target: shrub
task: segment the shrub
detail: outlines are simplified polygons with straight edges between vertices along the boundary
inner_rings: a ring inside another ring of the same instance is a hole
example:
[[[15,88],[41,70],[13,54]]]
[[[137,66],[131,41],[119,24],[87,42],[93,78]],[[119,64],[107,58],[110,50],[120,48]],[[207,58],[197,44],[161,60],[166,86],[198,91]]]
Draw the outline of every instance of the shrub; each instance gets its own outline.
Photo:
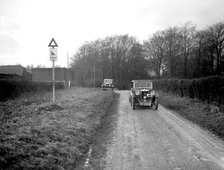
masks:
[[[3,101],[17,97],[23,93],[28,92],[30,92],[35,91],[33,92],[42,91],[50,91],[52,88],[52,82],[34,82],[24,81],[6,80],[0,80],[0,101]],[[65,88],[64,82],[56,82],[55,84],[55,88],[57,89],[61,89]]]
[[[170,93],[181,96],[181,97],[186,96],[192,98],[196,98],[209,103],[214,102],[216,102],[220,104],[224,104],[224,76],[212,76],[210,77],[201,78],[195,79],[168,79],[154,80],[154,85],[155,89]]]

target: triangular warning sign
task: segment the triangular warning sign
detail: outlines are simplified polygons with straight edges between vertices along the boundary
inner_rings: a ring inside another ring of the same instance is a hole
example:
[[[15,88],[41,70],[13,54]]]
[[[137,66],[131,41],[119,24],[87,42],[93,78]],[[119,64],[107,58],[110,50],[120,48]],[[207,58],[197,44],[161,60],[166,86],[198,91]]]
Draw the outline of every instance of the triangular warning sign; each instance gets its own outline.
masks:
[[[52,48],[57,47],[58,47],[58,46],[55,40],[54,39],[53,37],[48,46],[49,47],[54,47]]]

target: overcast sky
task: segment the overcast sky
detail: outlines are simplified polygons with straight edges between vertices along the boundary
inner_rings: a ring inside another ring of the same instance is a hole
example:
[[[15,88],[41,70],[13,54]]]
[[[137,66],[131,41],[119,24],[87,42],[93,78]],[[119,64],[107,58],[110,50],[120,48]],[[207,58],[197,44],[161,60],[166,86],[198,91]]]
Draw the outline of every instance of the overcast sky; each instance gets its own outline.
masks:
[[[44,65],[51,68],[52,63],[49,59],[49,50],[48,45],[53,36],[58,45],[58,59],[55,65],[67,66],[67,52],[70,58],[84,42],[115,35],[128,34],[137,38],[140,42],[159,30],[163,30],[171,26],[179,26],[189,21],[196,25],[197,29],[203,29],[210,25],[224,20],[224,0],[0,0],[0,65],[13,64],[20,64],[24,66],[33,64],[35,66]]]

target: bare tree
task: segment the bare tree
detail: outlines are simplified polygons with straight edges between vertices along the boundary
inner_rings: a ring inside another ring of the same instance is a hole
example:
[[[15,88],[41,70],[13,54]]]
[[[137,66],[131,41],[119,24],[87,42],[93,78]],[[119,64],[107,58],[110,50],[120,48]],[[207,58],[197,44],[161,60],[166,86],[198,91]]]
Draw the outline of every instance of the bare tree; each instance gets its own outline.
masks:
[[[104,39],[100,39],[92,42],[88,42],[84,44],[74,56],[72,62],[72,66],[76,73],[80,84],[85,85],[92,85],[96,83],[98,87],[104,78],[113,78],[115,81],[115,85],[120,88],[127,88],[130,81],[130,78],[141,77],[147,73],[146,66],[145,62],[142,62],[142,60],[146,60],[142,56],[142,46],[137,42],[135,37],[133,37],[126,35],[122,35],[120,36],[116,36],[108,37]],[[133,67],[137,69],[133,70]]]
[[[180,32],[182,39],[182,53],[184,60],[184,66],[183,66],[184,68],[183,73],[184,71],[183,76],[185,78],[187,78],[188,72],[188,61],[189,57],[192,53],[195,45],[196,45],[195,39],[196,31],[196,27],[190,22],[186,22],[188,23],[184,23],[186,24],[180,28]]]
[[[162,63],[164,59],[165,45],[165,40],[163,32],[158,32],[153,35],[153,36],[143,43],[144,52],[145,56],[148,60],[151,68],[152,69],[150,70],[155,72],[157,77],[160,77],[160,74],[162,70]]]
[[[169,77],[180,77],[181,71],[182,73],[181,62],[182,62],[180,57],[181,55],[181,36],[180,31],[178,27],[172,27],[174,28],[169,28],[162,33],[164,33],[165,45],[165,58],[166,66],[168,71]]]
[[[222,53],[223,55],[224,43],[224,23],[220,22],[220,23],[215,24],[209,27],[210,39],[211,42],[212,40],[215,49],[216,55],[216,74],[220,75],[223,68],[221,70],[221,67],[223,67],[223,57]]]

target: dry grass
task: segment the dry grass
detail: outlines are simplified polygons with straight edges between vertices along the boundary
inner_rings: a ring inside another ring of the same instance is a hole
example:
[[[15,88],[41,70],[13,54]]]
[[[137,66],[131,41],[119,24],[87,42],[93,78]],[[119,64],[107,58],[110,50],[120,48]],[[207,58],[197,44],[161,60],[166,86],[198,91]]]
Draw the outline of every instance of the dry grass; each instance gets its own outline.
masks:
[[[51,93],[44,93],[40,94],[35,93],[27,95],[24,94],[22,97],[12,101],[8,101],[0,104],[0,169],[74,169],[78,166],[80,161],[85,157],[91,138],[100,122],[100,118],[106,113],[113,100],[114,93],[110,91],[102,91],[98,89],[80,88],[72,88],[63,90],[57,91],[56,96],[57,100],[56,105],[52,105],[50,101],[51,97]]]
[[[177,112],[182,116],[187,119],[195,123],[219,136],[224,139],[224,126],[223,121],[224,123],[224,117],[223,106],[217,106],[216,103],[210,104],[201,101],[196,99],[192,99],[185,97],[181,97],[159,91],[160,97],[160,103],[166,107]]]

